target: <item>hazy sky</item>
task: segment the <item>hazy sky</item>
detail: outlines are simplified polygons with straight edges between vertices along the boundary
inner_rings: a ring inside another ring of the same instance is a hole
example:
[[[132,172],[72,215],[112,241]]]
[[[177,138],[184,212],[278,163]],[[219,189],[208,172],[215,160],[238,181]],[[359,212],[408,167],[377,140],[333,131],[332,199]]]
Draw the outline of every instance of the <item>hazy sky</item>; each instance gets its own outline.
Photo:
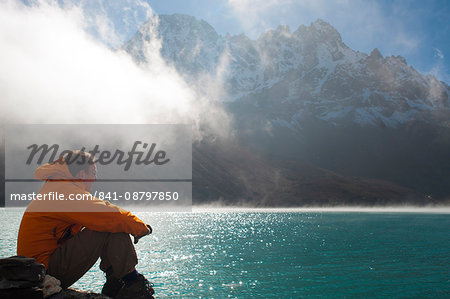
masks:
[[[237,34],[244,33],[255,40],[265,30],[276,27],[281,24],[290,26],[291,31],[295,31],[301,24],[308,25],[319,17],[333,26],[341,33],[343,41],[353,49],[368,53],[374,48],[378,48],[384,56],[395,55],[400,55],[406,58],[407,62],[422,73],[433,73],[441,80],[450,83],[450,1],[406,1],[322,0],[218,0],[214,1],[206,0],[174,0],[170,1],[156,0],[146,0],[157,14],[184,13],[205,20],[215,28],[219,34]]]

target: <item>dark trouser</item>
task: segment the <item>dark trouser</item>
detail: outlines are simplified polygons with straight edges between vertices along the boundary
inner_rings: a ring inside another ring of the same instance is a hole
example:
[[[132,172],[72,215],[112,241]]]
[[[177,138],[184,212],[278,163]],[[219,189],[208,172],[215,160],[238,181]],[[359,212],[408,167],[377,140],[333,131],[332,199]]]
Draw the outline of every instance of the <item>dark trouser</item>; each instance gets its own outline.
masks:
[[[125,233],[118,233],[98,232],[85,229],[80,232],[68,240],[61,246],[54,251],[50,258],[48,269],[48,274],[60,280],[62,288],[66,288],[74,283],[80,278],[95,264],[99,257],[101,258],[100,269],[105,272],[112,273],[115,277],[120,278],[132,271],[138,262],[135,250],[129,235]]]

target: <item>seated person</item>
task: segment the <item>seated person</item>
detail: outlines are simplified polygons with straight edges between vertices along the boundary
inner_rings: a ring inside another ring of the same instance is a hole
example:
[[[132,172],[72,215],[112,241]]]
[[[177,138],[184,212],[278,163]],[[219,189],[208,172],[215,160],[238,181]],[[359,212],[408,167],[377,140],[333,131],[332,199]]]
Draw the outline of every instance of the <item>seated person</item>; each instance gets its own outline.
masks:
[[[46,181],[40,191],[41,196],[48,195],[47,200],[33,200],[28,206],[23,216],[18,235],[17,254],[34,258],[40,263],[45,265],[48,274],[60,280],[63,288],[69,287],[80,278],[101,258],[100,269],[106,273],[106,282],[102,290],[102,294],[116,298],[153,298],[153,287],[146,278],[135,270],[138,261],[135,249],[129,235],[133,235],[136,243],[142,237],[151,233],[151,227],[129,212],[106,201],[102,201],[90,195],[91,188],[96,178],[96,166],[91,155],[80,151],[72,151],[54,162],[40,166],[35,172],[35,178]],[[75,195],[90,197],[90,200],[66,200]],[[56,197],[63,193],[65,200],[48,200],[52,194]]]

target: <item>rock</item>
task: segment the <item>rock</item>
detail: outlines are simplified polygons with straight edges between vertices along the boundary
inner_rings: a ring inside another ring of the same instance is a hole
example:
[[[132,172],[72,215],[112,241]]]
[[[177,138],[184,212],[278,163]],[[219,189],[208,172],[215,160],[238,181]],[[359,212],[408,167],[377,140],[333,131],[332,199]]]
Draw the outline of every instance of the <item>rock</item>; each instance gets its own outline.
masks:
[[[0,298],[5,299],[17,299],[21,298],[34,299],[44,299],[42,289],[35,287],[33,288],[28,288],[20,289],[16,288],[6,289],[0,290]]]
[[[54,299],[80,299],[103,298],[110,298],[100,294],[86,291],[82,291],[70,288],[65,290],[61,289],[59,280],[49,275],[45,275],[45,269],[44,265],[35,262],[35,259],[21,256],[14,256],[0,259],[0,298],[5,299],[18,299],[22,298],[33,299],[39,299],[43,298]]]
[[[43,293],[45,298],[49,297],[52,295],[60,293],[62,290],[62,288],[60,286],[61,282],[57,279],[56,278],[49,275],[46,275],[43,282],[43,288],[42,286]]]

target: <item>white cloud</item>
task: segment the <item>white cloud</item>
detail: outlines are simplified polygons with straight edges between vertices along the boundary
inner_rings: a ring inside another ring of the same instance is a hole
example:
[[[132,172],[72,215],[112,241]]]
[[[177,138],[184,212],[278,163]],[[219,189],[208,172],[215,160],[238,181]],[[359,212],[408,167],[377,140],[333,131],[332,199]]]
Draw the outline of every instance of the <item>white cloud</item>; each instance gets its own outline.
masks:
[[[103,43],[111,47],[119,47],[123,42],[131,37],[137,30],[140,25],[148,20],[153,15],[153,11],[149,4],[142,0],[116,0],[112,1],[108,0],[62,0],[59,5],[66,10],[79,9],[82,13],[84,29]],[[52,0],[37,0],[42,2],[52,3]]]
[[[227,134],[230,120],[225,112],[208,99],[198,96],[174,69],[166,65],[159,53],[160,41],[154,39],[147,46],[150,63],[143,67],[138,67],[127,53],[112,50],[86,32],[86,17],[78,5],[63,9],[57,5],[42,3],[28,7],[14,1],[0,2],[0,96],[1,100],[0,123],[191,123],[215,128],[220,133]],[[106,23],[105,37],[111,29],[106,21],[98,18],[99,24]],[[215,124],[220,121],[220,128]]]
[[[442,61],[439,61],[439,62],[432,66],[430,70],[425,72],[428,74],[433,75],[439,80],[441,80],[445,82],[450,82],[450,77],[446,71],[445,65],[444,65]]]
[[[436,48],[434,49],[435,51],[435,56],[439,58],[440,59],[444,59],[445,57],[443,53],[440,49]]]

